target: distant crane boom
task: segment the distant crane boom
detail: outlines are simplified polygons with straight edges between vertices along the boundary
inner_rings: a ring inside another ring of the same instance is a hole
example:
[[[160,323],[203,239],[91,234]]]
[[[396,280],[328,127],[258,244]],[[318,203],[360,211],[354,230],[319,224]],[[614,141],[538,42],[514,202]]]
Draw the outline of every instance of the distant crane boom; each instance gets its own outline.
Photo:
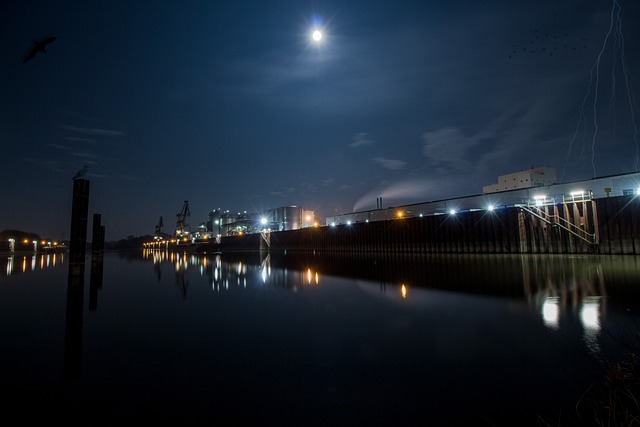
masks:
[[[155,232],[156,236],[160,236],[162,232],[162,227],[164,226],[163,222],[163,218],[164,217],[160,216],[159,221],[155,228]]]
[[[185,200],[181,212],[177,214],[176,231],[176,236],[181,236],[188,233],[187,226],[188,228],[187,219],[190,215],[189,204],[188,200]]]

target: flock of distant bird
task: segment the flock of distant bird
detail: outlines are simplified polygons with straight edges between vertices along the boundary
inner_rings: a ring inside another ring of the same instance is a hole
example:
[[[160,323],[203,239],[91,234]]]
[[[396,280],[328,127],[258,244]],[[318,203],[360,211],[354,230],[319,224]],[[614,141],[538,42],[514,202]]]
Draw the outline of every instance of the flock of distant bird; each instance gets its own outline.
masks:
[[[550,34],[548,31],[543,33],[535,29],[533,37],[528,44],[526,43],[521,45],[513,44],[507,58],[512,59],[515,55],[530,54],[534,54],[551,56],[563,53],[565,54],[571,51],[587,48],[587,39],[583,38],[578,41],[570,39],[569,34],[565,32],[558,34]]]

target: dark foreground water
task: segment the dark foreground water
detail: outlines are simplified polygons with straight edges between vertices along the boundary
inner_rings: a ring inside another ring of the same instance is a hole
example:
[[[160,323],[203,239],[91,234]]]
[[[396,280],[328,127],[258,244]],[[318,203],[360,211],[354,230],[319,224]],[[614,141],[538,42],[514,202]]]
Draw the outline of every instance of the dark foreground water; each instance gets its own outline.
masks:
[[[139,252],[126,254],[106,253],[101,261],[87,257],[84,274],[74,280],[64,255],[5,254],[0,262],[0,368],[3,416],[19,415],[21,419],[102,421],[106,420],[182,422],[200,420],[200,424],[241,425],[437,425],[565,425],[592,420],[594,400],[589,392],[607,366],[620,359],[636,340],[640,306],[640,258],[608,256],[503,256],[451,255],[433,256],[276,255],[195,255]]]

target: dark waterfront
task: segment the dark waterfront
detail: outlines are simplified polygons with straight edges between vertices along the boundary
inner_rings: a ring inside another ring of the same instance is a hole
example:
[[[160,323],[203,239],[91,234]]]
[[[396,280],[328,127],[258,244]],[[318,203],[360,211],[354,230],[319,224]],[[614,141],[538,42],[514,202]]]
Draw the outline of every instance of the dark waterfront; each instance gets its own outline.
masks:
[[[132,417],[169,419],[243,422],[258,421],[265,424],[328,425],[414,424],[433,425],[467,422],[476,425],[568,424],[575,421],[577,403],[584,422],[593,419],[585,393],[600,376],[603,368],[620,359],[636,339],[640,298],[636,289],[640,260],[637,256],[566,255],[332,255],[247,253],[243,254],[197,255],[139,251],[131,253],[107,253],[101,260],[87,256],[80,300],[68,297],[68,254],[3,256],[0,267],[1,359],[2,385],[8,396],[3,402],[4,413],[49,419]],[[80,304],[82,316],[71,314]]]

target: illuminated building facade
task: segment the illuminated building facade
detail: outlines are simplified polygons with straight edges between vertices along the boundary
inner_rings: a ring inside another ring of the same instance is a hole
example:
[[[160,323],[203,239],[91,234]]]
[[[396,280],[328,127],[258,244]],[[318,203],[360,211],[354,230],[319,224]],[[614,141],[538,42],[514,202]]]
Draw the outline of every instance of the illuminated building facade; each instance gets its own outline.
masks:
[[[556,184],[556,172],[554,168],[546,167],[539,167],[503,175],[498,177],[498,183],[483,187],[483,194],[534,187],[542,187]]]

